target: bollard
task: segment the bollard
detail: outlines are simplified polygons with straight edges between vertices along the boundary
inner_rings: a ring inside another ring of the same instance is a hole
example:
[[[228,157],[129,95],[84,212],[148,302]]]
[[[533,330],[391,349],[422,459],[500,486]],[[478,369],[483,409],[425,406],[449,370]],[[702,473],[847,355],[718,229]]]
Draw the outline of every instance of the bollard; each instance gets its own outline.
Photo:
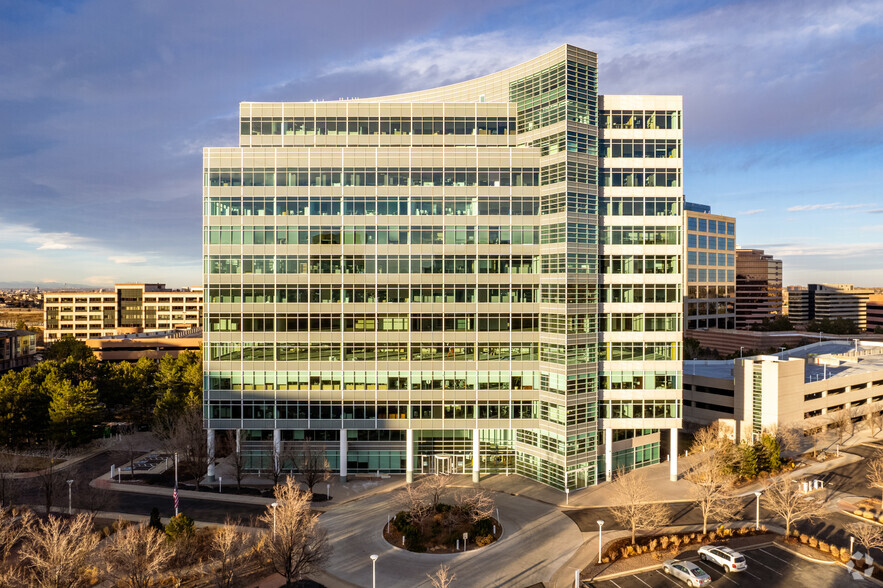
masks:
[[[496,537],[496,525],[493,525],[493,536]]]
[[[404,548],[405,544],[405,538],[403,535],[402,540],[402,545]]]
[[[459,551],[460,549],[460,541],[458,538],[456,541],[456,551]]]

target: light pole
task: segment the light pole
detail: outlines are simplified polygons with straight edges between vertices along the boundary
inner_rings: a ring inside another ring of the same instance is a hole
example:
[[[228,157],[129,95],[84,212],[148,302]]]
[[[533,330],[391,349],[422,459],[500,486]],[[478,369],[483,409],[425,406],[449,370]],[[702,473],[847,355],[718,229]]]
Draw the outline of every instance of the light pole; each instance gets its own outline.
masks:
[[[850,554],[853,554],[854,552],[854,536],[850,536]]]
[[[756,530],[759,530],[759,519],[760,501],[761,491],[755,491],[754,493],[756,497]]]
[[[743,352],[744,346],[740,346],[740,359],[743,358]]]
[[[67,482],[69,491],[68,493],[69,503],[68,514],[72,516],[72,483],[75,481],[72,479],[68,479]]]
[[[603,520],[598,520],[597,523],[599,527],[599,547],[598,564],[602,564],[602,529],[604,522]]]
[[[273,510],[273,535],[275,538],[276,530],[276,516],[275,512],[278,505],[277,501],[270,504]]]
[[[174,474],[175,488],[177,488],[178,482],[178,454],[176,451],[174,454]]]
[[[219,484],[218,488],[219,494],[222,493],[222,477],[219,476],[218,478]]]
[[[376,562],[379,556],[376,554],[370,554],[370,558],[372,561],[372,588],[376,588]]]

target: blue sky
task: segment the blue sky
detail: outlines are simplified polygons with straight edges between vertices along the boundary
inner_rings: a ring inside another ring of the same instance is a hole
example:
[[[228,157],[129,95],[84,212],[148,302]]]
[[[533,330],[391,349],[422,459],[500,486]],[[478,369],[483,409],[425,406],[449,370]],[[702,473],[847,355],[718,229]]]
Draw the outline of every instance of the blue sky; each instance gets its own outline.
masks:
[[[238,102],[363,97],[432,87],[496,71],[567,42],[599,53],[599,91],[608,94],[683,94],[685,107],[685,192],[689,201],[711,204],[713,212],[736,216],[739,246],[763,248],[784,260],[786,284],[830,281],[883,286],[883,1],[630,2],[459,0],[441,2],[289,1],[0,1],[0,280],[108,285],[121,281],[158,281],[179,287],[201,283],[201,147],[236,145]]]

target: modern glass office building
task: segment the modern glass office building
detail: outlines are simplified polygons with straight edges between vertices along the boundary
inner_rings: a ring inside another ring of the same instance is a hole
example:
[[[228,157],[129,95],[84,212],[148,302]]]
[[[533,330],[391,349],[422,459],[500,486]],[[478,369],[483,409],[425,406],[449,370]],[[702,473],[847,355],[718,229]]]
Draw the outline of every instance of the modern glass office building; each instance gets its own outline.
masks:
[[[205,366],[205,414],[211,448],[218,432],[233,430],[255,468],[265,468],[292,446],[315,445],[340,474],[459,472],[520,474],[562,489],[596,484],[616,469],[658,462],[662,438],[674,440],[681,422],[682,248],[681,98],[673,96],[597,96],[597,55],[572,46],[563,46],[528,62],[484,77],[436,89],[376,98],[304,103],[241,103],[239,147],[204,150]]]

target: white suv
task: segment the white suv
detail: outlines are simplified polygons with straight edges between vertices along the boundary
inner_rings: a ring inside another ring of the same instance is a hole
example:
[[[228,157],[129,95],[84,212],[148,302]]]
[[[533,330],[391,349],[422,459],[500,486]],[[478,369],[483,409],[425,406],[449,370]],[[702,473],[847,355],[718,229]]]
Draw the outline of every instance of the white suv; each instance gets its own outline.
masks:
[[[722,546],[706,545],[699,548],[698,552],[700,557],[704,561],[708,561],[721,566],[725,572],[732,571],[743,571],[747,569],[747,565],[746,558],[740,553],[728,547]]]

